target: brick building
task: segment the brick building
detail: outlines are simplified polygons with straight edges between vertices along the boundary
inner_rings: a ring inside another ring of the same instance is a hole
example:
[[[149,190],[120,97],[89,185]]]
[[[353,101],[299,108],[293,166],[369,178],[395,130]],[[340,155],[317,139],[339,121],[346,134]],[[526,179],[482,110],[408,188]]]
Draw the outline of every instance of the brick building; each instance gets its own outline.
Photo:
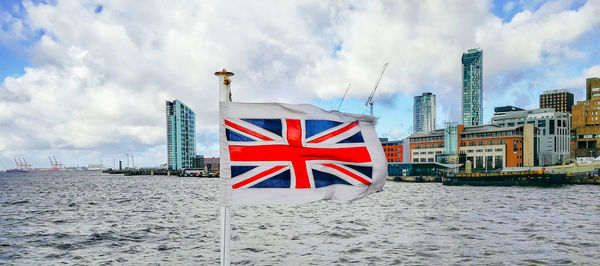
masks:
[[[403,144],[404,144],[403,140],[400,140],[390,141],[386,138],[382,138],[384,139],[380,139],[384,152],[386,156],[387,162],[403,162]]]
[[[458,152],[461,156],[465,156],[467,161],[471,161],[473,169],[495,169],[509,167],[534,166],[536,159],[536,128],[530,124],[507,127],[502,127],[495,125],[469,126],[457,125],[458,138],[455,140],[459,146]],[[448,130],[442,129],[438,129],[431,132],[425,133],[415,133],[408,137],[410,144],[410,162],[437,162],[441,156],[447,156],[444,153],[446,145],[454,145],[445,141]]]
[[[571,157],[595,157],[600,156],[600,78],[588,78],[586,81],[586,101],[579,101],[572,108],[571,146]]]

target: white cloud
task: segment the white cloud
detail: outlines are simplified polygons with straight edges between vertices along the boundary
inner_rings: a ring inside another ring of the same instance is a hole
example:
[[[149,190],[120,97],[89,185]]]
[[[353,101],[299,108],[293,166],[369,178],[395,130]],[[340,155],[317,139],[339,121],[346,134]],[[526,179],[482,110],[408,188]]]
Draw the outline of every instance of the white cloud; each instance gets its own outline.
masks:
[[[400,93],[410,97],[422,91],[432,91],[438,95],[439,102],[450,110],[460,99],[456,92],[460,85],[460,56],[463,51],[475,47],[484,48],[484,75],[487,79],[499,73],[547,63],[555,64],[566,58],[581,58],[585,55],[569,44],[600,24],[598,1],[590,1],[577,11],[565,10],[569,2],[546,3],[536,10],[521,11],[507,23],[489,13],[491,3],[483,1],[424,1],[406,2],[349,1],[215,2],[183,1],[147,1],[142,5],[136,2],[111,0],[102,2],[102,12],[96,14],[97,1],[64,0],[53,5],[25,3],[23,13],[16,17],[7,12],[0,12],[0,20],[4,26],[0,32],[0,41],[7,43],[25,42],[33,65],[20,77],[6,79],[0,86],[0,126],[4,135],[0,140],[0,153],[8,157],[19,151],[34,149],[110,149],[111,153],[123,149],[156,150],[164,141],[164,100],[179,99],[196,111],[198,136],[215,136],[217,109],[217,80],[212,73],[225,67],[236,73],[233,80],[234,100],[304,102],[317,98],[328,99],[341,97],[348,83],[353,83],[348,97],[367,97],[385,61],[390,64],[377,92],[382,98]],[[210,137],[203,137],[198,150],[217,151]]]

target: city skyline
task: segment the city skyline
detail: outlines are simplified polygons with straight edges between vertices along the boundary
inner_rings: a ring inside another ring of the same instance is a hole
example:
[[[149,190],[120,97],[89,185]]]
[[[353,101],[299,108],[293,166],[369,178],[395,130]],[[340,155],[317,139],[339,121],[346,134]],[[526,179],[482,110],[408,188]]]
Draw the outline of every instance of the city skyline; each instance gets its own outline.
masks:
[[[0,170],[14,167],[14,157],[25,158],[36,167],[47,167],[49,153],[67,166],[125,160],[125,153],[135,153],[136,165],[155,166],[166,163],[167,151],[164,115],[164,100],[180,99],[196,112],[196,153],[209,157],[218,156],[217,125],[217,81],[213,73],[224,68],[237,74],[232,80],[233,101],[308,103],[330,110],[337,109],[348,83],[352,84],[340,111],[368,114],[364,103],[386,61],[389,65],[375,95],[374,114],[380,118],[377,128],[378,134],[391,140],[403,138],[412,132],[412,97],[428,90],[437,96],[436,128],[443,128],[446,122],[461,122],[461,54],[476,46],[485,52],[483,83],[483,124],[489,123],[495,106],[513,105],[526,109],[537,108],[540,94],[545,90],[566,89],[573,92],[575,101],[585,100],[585,78],[600,77],[600,17],[600,3],[596,1],[555,1],[526,3],[517,1],[435,1],[406,3],[354,2],[339,3],[307,2],[265,3],[177,3],[149,2],[142,7],[134,3],[59,1],[55,3],[10,1],[0,2],[0,54],[5,60],[0,68],[0,129],[3,137],[0,141]]]

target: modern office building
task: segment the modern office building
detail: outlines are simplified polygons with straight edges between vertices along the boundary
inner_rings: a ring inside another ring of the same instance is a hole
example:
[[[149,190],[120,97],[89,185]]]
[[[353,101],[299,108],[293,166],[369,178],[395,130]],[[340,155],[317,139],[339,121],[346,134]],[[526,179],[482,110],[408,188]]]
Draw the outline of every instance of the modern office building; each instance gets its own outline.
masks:
[[[380,139],[387,161],[392,163],[397,162],[403,162],[403,140],[395,140],[391,141],[386,138],[381,139],[380,137]]]
[[[453,144],[446,142],[448,141],[454,142],[456,140],[459,146],[457,157],[466,157],[465,162],[469,161],[474,169],[485,170],[498,169],[508,167],[512,167],[533,166],[536,154],[534,147],[536,128],[530,124],[508,127],[500,127],[496,125],[467,126],[452,124],[448,124],[445,129],[439,129],[429,132],[423,132],[415,133],[408,137],[410,141],[410,162],[416,163],[435,162],[441,162],[440,158],[447,157],[452,154],[445,154],[446,146]],[[452,132],[456,132],[456,138],[452,137]]]
[[[177,170],[183,168],[192,168],[196,154],[195,151],[195,114],[190,108],[178,100],[166,101],[167,138],[168,158],[168,170]]]
[[[467,53],[463,53],[462,58],[462,103],[461,107],[462,113],[462,124],[466,126],[483,125],[483,95],[482,97],[483,89],[482,84],[483,80],[482,78],[483,68],[482,61],[483,51],[480,49],[470,49]]]
[[[435,129],[436,119],[436,96],[431,93],[422,93],[422,95],[414,97],[413,116],[413,132],[427,132],[431,131]]]
[[[556,112],[571,113],[574,102],[574,95],[567,90],[563,89],[557,90],[548,90],[543,92],[539,97],[539,108],[553,108]]]
[[[600,77],[595,77],[591,78],[587,78],[586,81],[586,100],[590,100],[593,98],[600,97]]]
[[[534,164],[542,166],[561,164],[569,158],[570,148],[569,142],[570,128],[570,114],[556,111],[552,108],[546,108],[527,110],[510,110],[505,107],[495,108],[495,112],[492,118],[492,124],[502,127],[511,127],[529,124],[537,128],[537,134],[535,140],[535,147],[537,156]]]
[[[600,78],[588,78],[586,81],[586,101],[579,101],[572,108],[571,146],[572,152],[570,157],[595,157],[600,156]]]

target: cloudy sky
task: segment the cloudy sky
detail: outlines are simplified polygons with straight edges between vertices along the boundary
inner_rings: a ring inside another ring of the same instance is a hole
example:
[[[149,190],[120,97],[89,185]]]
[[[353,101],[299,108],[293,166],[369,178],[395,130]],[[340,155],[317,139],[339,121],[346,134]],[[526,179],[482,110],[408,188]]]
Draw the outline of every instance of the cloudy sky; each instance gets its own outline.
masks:
[[[101,163],[112,166],[114,160],[126,161],[124,153],[134,153],[136,165],[155,166],[166,162],[165,100],[179,99],[195,110],[197,118],[197,152],[208,156],[218,156],[217,135],[217,79],[213,73],[224,68],[235,73],[232,85],[234,101],[264,102],[311,103],[325,109],[336,109],[348,84],[352,84],[340,111],[359,113],[369,113],[364,104],[385,63],[389,65],[377,91],[375,102],[375,116],[381,117],[376,130],[380,136],[399,140],[411,132],[413,96],[432,91],[437,95],[437,125],[442,126],[445,121],[460,121],[460,56],[471,47],[484,50],[484,122],[489,122],[494,106],[515,105],[524,108],[537,108],[539,94],[545,90],[565,88],[574,92],[577,101],[584,98],[585,77],[600,76],[600,1],[360,1],[142,1],[102,0],[66,0],[26,1],[4,0],[0,3],[0,170],[14,167],[14,157],[24,157],[36,167],[50,167],[48,156],[54,156],[67,166]]]

